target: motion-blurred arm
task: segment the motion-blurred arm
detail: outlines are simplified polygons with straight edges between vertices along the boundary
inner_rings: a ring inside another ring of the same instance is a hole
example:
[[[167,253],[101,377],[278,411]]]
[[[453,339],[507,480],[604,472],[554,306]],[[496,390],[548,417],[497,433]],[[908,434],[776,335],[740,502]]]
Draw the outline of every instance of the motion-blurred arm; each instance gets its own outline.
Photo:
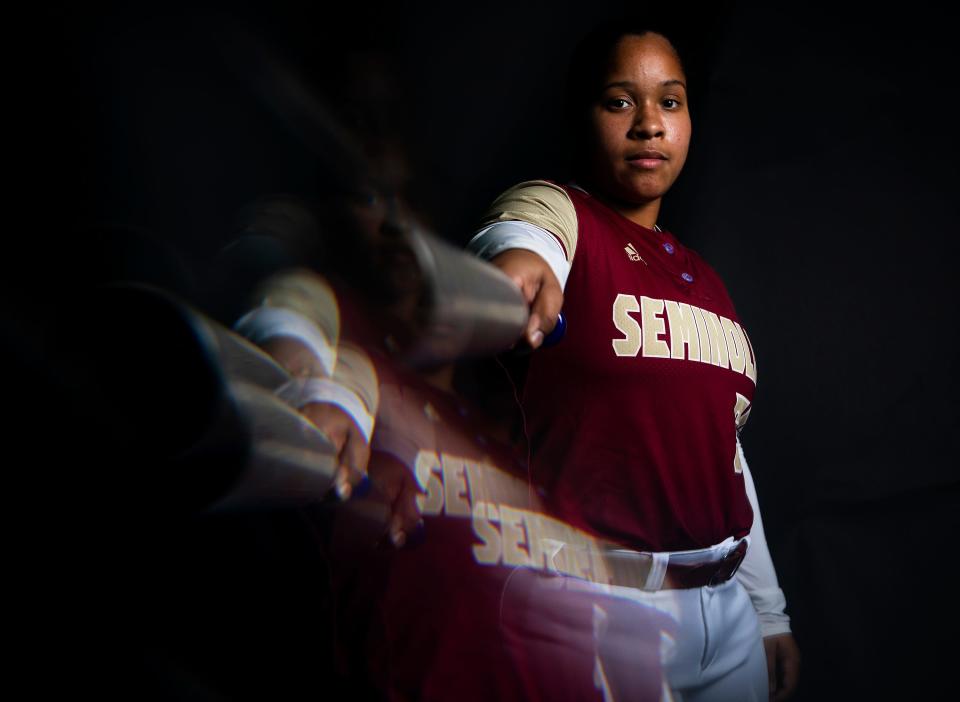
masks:
[[[338,494],[345,500],[366,473],[369,456],[369,444],[379,399],[377,375],[373,365],[363,350],[339,341],[339,312],[335,294],[322,278],[308,271],[300,270],[274,275],[259,288],[256,298],[259,304],[236,322],[235,329],[268,352],[293,377],[276,391],[278,396],[305,416],[330,439],[338,452],[339,464],[334,482]]]

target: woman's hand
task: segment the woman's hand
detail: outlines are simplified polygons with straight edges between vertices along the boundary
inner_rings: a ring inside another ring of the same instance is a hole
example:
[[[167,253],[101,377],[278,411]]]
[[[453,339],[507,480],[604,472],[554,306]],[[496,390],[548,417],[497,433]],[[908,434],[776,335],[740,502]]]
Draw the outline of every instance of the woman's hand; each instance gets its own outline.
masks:
[[[342,408],[335,404],[315,402],[307,404],[299,411],[316,426],[318,430],[325,434],[334,446],[338,457],[338,464],[334,477],[334,486],[340,498],[344,500],[348,499],[361,480],[366,476],[370,457],[370,447],[357,424]]]
[[[424,537],[424,524],[417,498],[425,493],[408,467],[391,455],[379,451],[370,465],[370,478],[378,496],[390,506],[390,516],[386,534],[393,545],[398,548],[406,544],[415,545]]]
[[[366,475],[370,454],[370,448],[355,419],[337,404],[326,402],[312,402],[300,408],[300,413],[304,416],[331,441],[337,451],[337,467],[335,471],[333,484],[340,498],[346,500]],[[326,378],[327,374],[319,360],[307,346],[296,339],[287,337],[277,337],[262,344],[262,348],[270,354],[291,376],[300,377]]]
[[[557,318],[563,304],[563,292],[559,282],[548,264],[540,255],[526,249],[510,249],[494,257],[490,261],[506,274],[517,284],[530,308],[530,315],[524,338],[531,348],[536,349],[543,343],[544,337],[552,331],[557,322]]]
[[[767,636],[763,640],[766,655],[769,679],[770,699],[776,702],[787,699],[792,696],[797,686],[800,663],[800,651],[791,633]]]

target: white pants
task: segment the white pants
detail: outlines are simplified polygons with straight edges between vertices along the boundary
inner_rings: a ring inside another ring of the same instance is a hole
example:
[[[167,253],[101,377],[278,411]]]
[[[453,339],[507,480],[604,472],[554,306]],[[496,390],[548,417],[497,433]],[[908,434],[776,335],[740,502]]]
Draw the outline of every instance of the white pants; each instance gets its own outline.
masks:
[[[676,624],[674,635],[664,637],[661,661],[671,697],[675,702],[764,702],[769,699],[766,661],[758,620],[749,596],[739,581],[733,578],[719,586],[649,592],[630,588],[613,586],[611,594],[637,602],[672,616]]]
[[[593,684],[598,698],[608,702],[658,699],[679,702],[765,702],[769,699],[766,661],[758,619],[747,592],[735,577],[717,586],[649,591],[620,586],[599,585],[568,576],[538,577],[519,577],[513,594],[508,587],[504,598],[512,600],[524,590],[522,612],[533,638],[543,639],[547,618],[555,625],[562,620],[559,610],[592,611],[592,622],[582,614],[561,623],[564,628],[549,632],[553,639],[565,638],[583,654],[593,647]],[[586,699],[583,695],[570,694],[569,699]],[[723,551],[722,544],[704,551]]]

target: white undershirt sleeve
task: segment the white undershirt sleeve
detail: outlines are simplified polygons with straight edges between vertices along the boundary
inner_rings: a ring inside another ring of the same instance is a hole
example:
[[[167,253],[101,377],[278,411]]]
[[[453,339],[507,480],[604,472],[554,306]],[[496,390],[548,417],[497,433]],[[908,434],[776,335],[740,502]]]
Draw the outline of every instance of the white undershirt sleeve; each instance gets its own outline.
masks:
[[[790,618],[785,612],[786,603],[784,593],[780,587],[766,540],[754,482],[738,438],[737,447],[742,468],[747,495],[753,510],[754,519],[750,534],[750,546],[736,576],[747,591],[757,612],[763,637],[791,632]]]
[[[479,230],[467,245],[467,249],[486,261],[509,249],[525,249],[538,254],[547,262],[563,290],[571,267],[563,248],[555,236],[545,229],[524,221],[512,220],[493,223]]]
[[[310,403],[324,403],[337,405],[353,419],[368,444],[374,427],[374,418],[356,392],[331,379],[330,378],[293,378],[278,389],[275,394],[286,403],[299,410]]]
[[[311,319],[292,309],[263,305],[259,305],[234,323],[234,330],[257,345],[262,345],[268,341],[280,337],[292,338],[305,345],[319,361],[328,376],[333,374],[336,363],[336,349],[324,333]]]

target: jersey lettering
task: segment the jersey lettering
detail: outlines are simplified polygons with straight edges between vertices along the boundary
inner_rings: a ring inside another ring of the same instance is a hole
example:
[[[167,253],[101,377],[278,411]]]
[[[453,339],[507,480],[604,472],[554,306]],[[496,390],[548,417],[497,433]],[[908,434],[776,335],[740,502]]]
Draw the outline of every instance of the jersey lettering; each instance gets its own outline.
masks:
[[[665,326],[663,316],[664,300],[641,296],[641,300],[644,356],[666,358],[670,357],[670,350],[665,341],[660,338],[665,332]]]
[[[623,336],[611,339],[614,352],[618,357],[645,357],[697,361],[708,363],[745,375],[756,384],[756,369],[752,348],[744,330],[737,322],[718,314],[687,303],[641,296],[639,301],[634,295],[619,293],[614,300],[612,314],[614,326]],[[637,312],[641,314],[639,322],[632,314]]]
[[[621,339],[614,339],[612,343],[614,351],[617,356],[636,356],[641,346],[640,326],[634,318],[630,316],[629,312],[637,312],[641,309],[636,299],[633,295],[618,294],[613,304],[613,322],[617,329],[626,336]]]

